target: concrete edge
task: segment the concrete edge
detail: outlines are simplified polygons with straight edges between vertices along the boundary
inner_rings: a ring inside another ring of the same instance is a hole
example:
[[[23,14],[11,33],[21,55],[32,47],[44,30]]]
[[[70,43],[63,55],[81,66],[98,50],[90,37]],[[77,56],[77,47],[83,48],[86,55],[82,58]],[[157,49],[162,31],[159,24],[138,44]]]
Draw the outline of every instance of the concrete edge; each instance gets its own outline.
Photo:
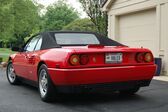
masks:
[[[164,81],[168,82],[168,76],[155,76],[153,79],[155,80]]]

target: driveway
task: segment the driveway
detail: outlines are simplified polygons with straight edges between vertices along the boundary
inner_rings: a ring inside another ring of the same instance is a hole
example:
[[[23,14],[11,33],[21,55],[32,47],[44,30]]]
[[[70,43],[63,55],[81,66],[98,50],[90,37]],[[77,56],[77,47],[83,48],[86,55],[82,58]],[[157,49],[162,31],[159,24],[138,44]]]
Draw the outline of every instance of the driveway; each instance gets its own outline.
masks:
[[[146,88],[142,88],[138,94],[134,96],[129,97],[127,96],[120,96],[119,94],[113,93],[105,94],[105,93],[94,95],[80,95],[76,96],[74,95],[68,98],[65,98],[64,101],[57,101],[53,103],[48,104],[43,102],[40,100],[38,92],[36,88],[27,85],[13,86],[9,85],[8,83],[4,72],[1,69],[0,74],[0,112],[167,112],[168,110],[168,82],[160,81],[153,80],[151,86]]]

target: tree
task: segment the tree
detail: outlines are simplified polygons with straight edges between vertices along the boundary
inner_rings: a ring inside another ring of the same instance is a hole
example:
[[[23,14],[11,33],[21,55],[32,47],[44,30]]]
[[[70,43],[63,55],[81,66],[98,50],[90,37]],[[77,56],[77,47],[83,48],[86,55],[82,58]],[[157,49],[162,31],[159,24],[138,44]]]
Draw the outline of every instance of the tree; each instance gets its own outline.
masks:
[[[0,39],[1,43],[2,41],[6,43],[13,42],[15,42],[16,45],[20,45],[21,46],[24,42],[24,38],[39,30],[39,14],[38,5],[36,4],[31,0],[0,0],[0,27]]]
[[[38,7],[31,1],[33,0],[12,0],[14,1],[13,6],[14,22],[14,35],[17,40],[17,44],[18,44],[22,45],[24,42],[24,38],[31,35],[33,33],[37,31],[39,26],[39,20]]]
[[[13,23],[14,25],[14,17],[12,13],[12,10],[11,10],[13,6],[13,4],[12,0],[0,0],[0,41],[3,42],[1,41],[5,42],[9,40],[10,39],[12,38],[9,38],[13,36],[13,31],[14,33],[13,29],[14,27]]]
[[[102,6],[100,2],[98,1],[100,0],[79,0],[82,5],[84,10],[90,18],[91,20],[95,25],[99,33],[106,35],[107,35],[107,14],[106,12],[102,12],[101,10],[101,6]]]
[[[90,19],[86,18],[84,19],[79,19],[72,22],[63,28],[63,30],[76,31],[86,31],[97,32],[97,31],[96,27]]]
[[[44,30],[62,30],[62,28],[70,23],[75,20],[79,18],[78,12],[74,10],[75,9],[67,5],[66,2],[62,0],[60,0],[58,1],[52,5],[51,4],[48,8],[47,6],[47,11],[45,15],[44,16],[45,25],[44,26]]]

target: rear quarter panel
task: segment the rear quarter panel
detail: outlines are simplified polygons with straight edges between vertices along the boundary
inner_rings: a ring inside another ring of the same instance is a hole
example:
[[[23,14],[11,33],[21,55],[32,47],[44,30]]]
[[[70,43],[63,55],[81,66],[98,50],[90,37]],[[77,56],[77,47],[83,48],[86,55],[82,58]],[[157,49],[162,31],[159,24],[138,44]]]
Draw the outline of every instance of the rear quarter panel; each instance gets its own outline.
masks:
[[[58,67],[63,68],[66,64],[68,60],[68,58],[71,53],[71,52],[75,52],[76,51],[65,49],[60,48],[56,49],[52,49],[44,50],[40,51],[40,61],[46,62],[44,63],[46,64],[48,68],[54,68]]]

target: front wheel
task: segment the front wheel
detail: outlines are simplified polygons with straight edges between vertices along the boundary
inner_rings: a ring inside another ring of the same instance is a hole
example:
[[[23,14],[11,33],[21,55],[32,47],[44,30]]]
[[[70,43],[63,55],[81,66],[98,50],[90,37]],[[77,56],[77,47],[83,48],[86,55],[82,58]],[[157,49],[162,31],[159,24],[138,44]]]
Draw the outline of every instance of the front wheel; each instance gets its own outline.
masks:
[[[6,72],[8,81],[10,84],[15,85],[19,84],[19,80],[15,72],[12,62],[9,62],[7,66]]]
[[[43,64],[44,65],[41,65],[39,69],[38,74],[39,78],[38,76],[38,81],[39,91],[41,99],[45,102],[50,102],[54,100],[55,92],[55,88],[53,84],[51,79],[50,78],[47,68],[47,66]]]

